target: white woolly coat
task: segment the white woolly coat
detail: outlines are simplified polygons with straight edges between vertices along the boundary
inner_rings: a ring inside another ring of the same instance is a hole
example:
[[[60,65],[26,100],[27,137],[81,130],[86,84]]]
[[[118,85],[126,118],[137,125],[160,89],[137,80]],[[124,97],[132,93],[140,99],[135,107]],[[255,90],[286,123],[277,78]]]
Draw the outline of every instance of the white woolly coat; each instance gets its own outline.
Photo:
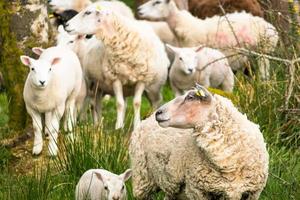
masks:
[[[266,183],[268,175],[268,155],[262,134],[259,129],[259,126],[248,120],[246,116],[240,113],[233,105],[230,101],[218,95],[214,95],[215,110],[211,114],[211,120],[204,122],[200,122],[194,130],[190,129],[160,128],[153,115],[141,123],[140,128],[134,131],[131,138],[130,150],[131,166],[133,170],[133,191],[136,198],[145,199],[153,192],[159,189],[163,190],[169,197],[180,199],[210,199],[210,194],[221,194],[227,199],[240,200],[243,193],[248,193],[253,200],[258,198]]]
[[[229,65],[228,60],[224,54],[218,50],[206,47],[204,47],[198,51],[196,57],[197,55],[198,64],[196,70],[193,74],[184,74],[181,69],[182,61],[175,59],[171,67],[169,75],[170,81],[172,88],[174,87],[176,91],[185,91],[190,89],[197,83],[198,83],[206,87],[220,88],[226,91],[232,92],[234,85],[234,75]]]
[[[43,113],[51,111],[60,105],[64,104],[68,98],[76,98],[79,94],[82,82],[82,72],[80,62],[78,58],[74,52],[66,48],[60,47],[52,47],[47,49],[41,54],[39,59],[44,59],[50,62],[56,57],[61,58],[60,62],[53,67],[52,72],[53,73],[46,88],[42,90],[40,89],[35,89],[30,82],[30,74],[27,78],[25,83],[23,95],[26,106],[39,112]]]
[[[117,14],[112,14],[112,21],[111,25],[113,26],[114,32],[113,36],[107,35],[103,32],[99,31],[96,35],[97,38],[102,41],[105,47],[105,59],[103,65],[103,76],[105,75],[103,84],[109,88],[116,79],[119,79],[122,83],[122,85],[134,85],[138,82],[144,82],[146,86],[159,82],[164,83],[167,78],[167,70],[169,65],[169,61],[165,52],[163,44],[155,34],[151,27],[143,22],[139,22],[134,20],[126,19]]]

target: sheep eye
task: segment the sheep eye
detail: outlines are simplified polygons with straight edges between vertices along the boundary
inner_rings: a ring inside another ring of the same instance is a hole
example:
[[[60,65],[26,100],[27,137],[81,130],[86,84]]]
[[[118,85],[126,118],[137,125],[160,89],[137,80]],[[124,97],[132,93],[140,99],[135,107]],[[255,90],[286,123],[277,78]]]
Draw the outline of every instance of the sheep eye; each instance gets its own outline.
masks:
[[[69,41],[70,44],[71,42],[71,44],[75,42],[73,41]]]
[[[36,69],[32,68],[30,69],[33,71]]]
[[[155,1],[153,4],[153,6],[157,5],[161,3],[161,1]]]
[[[192,100],[194,99],[194,94],[190,93],[185,97],[185,100],[189,100],[187,101]]]
[[[121,189],[122,192],[124,189],[124,184]]]
[[[108,187],[106,186],[103,188],[106,190],[108,190]]]
[[[183,58],[181,57],[178,58],[180,59],[178,60],[183,61]]]
[[[53,70],[51,69],[53,68],[49,68],[49,71]]]
[[[92,13],[89,11],[87,11],[83,14],[86,15],[90,15]]]

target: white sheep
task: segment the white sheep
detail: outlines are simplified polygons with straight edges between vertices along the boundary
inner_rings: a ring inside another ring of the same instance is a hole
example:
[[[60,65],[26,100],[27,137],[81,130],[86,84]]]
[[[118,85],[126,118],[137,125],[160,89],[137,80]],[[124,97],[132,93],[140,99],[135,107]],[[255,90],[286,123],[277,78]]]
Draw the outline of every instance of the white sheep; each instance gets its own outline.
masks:
[[[92,4],[92,1],[88,0],[49,0],[48,2],[52,9],[58,12],[61,12],[67,10],[75,10],[79,12],[86,8],[88,6]],[[109,1],[105,0],[101,0],[96,2],[99,5],[105,7],[109,9],[114,10],[120,14],[129,18],[133,19],[135,17],[134,16],[131,10],[124,2],[116,0]]]
[[[80,179],[76,187],[75,195],[77,200],[83,200],[87,199],[94,200],[127,200],[127,193],[125,183],[131,176],[131,169],[126,170],[123,174],[117,175],[103,169],[90,169],[83,174]]]
[[[43,145],[42,132],[42,114],[45,113],[45,132],[49,135],[50,139],[48,148],[51,156],[56,156],[58,151],[57,140],[60,120],[66,110],[67,126],[67,130],[72,132],[74,124],[76,123],[76,110],[75,105],[77,96],[80,92],[82,81],[82,72],[79,60],[74,52],[65,48],[55,47],[51,47],[42,52],[38,60],[25,56],[20,57],[22,63],[30,68],[30,71],[26,80],[23,93],[27,111],[32,118],[34,131],[33,155],[37,155],[41,153]]]
[[[128,96],[134,94],[133,102],[134,108],[134,127],[136,128],[140,121],[140,115],[141,97],[145,89],[154,107],[159,105],[161,98],[160,90],[166,81],[169,62],[163,45],[152,29],[147,24],[126,18],[112,11],[100,7],[96,4],[92,4],[68,22],[65,29],[72,34],[95,34],[97,39],[101,40],[105,47],[105,54],[102,66],[101,75],[102,79],[99,83],[99,87],[106,93],[114,94],[117,102],[117,117],[116,128],[123,127],[125,112],[125,105],[124,96]]]
[[[245,56],[231,56],[240,53],[236,48],[241,47],[246,47],[255,50],[259,50],[263,53],[270,53],[274,51],[278,41],[278,33],[273,25],[264,20],[263,18],[254,16],[249,13],[244,12],[227,14],[223,16],[216,16],[202,20],[193,16],[187,10],[179,10],[173,0],[151,0],[139,7],[138,12],[140,16],[154,19],[158,19],[166,21],[177,38],[180,46],[185,47],[191,47],[203,44],[210,47],[224,50],[227,55],[231,55],[229,61],[233,70],[241,69],[242,65],[245,61]],[[262,56],[259,59],[259,68],[262,79],[267,79],[269,76],[269,60]]]
[[[175,54],[175,58],[171,67],[169,75],[170,83],[171,86],[177,97],[178,96],[182,95],[184,91],[191,89],[196,83],[198,83],[206,87],[220,88],[225,91],[232,92],[234,85],[234,75],[230,67],[227,59],[225,55],[218,50],[202,46],[198,47],[188,48],[178,48],[167,44],[167,48]]]
[[[161,190],[166,193],[165,199],[182,199],[186,200],[207,199],[222,199],[235,200],[248,199],[257,200],[266,184],[268,175],[268,154],[264,140],[258,125],[248,120],[246,116],[237,110],[230,100],[218,95],[212,95],[205,89],[198,85],[196,89],[191,90],[184,95],[176,98],[163,106],[149,118],[141,122],[140,127],[132,133],[129,152],[131,163],[134,196],[138,199],[146,199],[154,192]]]

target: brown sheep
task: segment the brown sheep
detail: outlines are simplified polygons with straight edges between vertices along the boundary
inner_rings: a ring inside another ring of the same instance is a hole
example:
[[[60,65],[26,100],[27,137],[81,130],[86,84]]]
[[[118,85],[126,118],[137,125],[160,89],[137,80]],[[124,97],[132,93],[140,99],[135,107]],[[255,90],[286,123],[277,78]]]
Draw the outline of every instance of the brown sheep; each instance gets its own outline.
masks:
[[[188,0],[188,6],[189,10],[192,14],[193,15],[198,17],[199,18],[203,19],[207,17],[211,17],[215,15],[223,15],[223,13],[220,7],[218,6],[221,4],[226,12],[230,13],[236,11],[240,11],[244,10],[251,13],[256,16],[263,16],[263,12],[257,0]],[[177,0],[175,1],[179,9],[186,9],[187,7],[186,0]],[[148,1],[149,0],[135,0],[135,2],[136,8],[144,3]]]

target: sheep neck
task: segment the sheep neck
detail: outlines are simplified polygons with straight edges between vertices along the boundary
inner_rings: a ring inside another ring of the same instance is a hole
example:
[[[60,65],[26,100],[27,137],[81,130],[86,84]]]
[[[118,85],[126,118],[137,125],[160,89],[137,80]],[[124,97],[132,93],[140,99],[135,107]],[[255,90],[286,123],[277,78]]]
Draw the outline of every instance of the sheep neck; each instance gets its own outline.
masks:
[[[262,158],[261,151],[265,151],[261,147],[257,147],[257,143],[263,142],[263,139],[258,137],[253,137],[247,132],[250,130],[243,130],[241,127],[247,123],[249,129],[249,123],[246,116],[242,115],[235,107],[226,105],[222,101],[218,101],[220,97],[216,97],[217,102],[215,103],[216,108],[215,112],[211,115],[209,120],[202,124],[198,124],[195,128],[193,136],[195,137],[197,144],[207,157],[216,170],[220,171],[224,174],[237,173],[241,172],[243,168],[252,167],[257,164],[260,168]],[[251,129],[257,129],[252,125]],[[251,145],[251,151],[249,148]],[[248,138],[252,137],[251,140]]]

